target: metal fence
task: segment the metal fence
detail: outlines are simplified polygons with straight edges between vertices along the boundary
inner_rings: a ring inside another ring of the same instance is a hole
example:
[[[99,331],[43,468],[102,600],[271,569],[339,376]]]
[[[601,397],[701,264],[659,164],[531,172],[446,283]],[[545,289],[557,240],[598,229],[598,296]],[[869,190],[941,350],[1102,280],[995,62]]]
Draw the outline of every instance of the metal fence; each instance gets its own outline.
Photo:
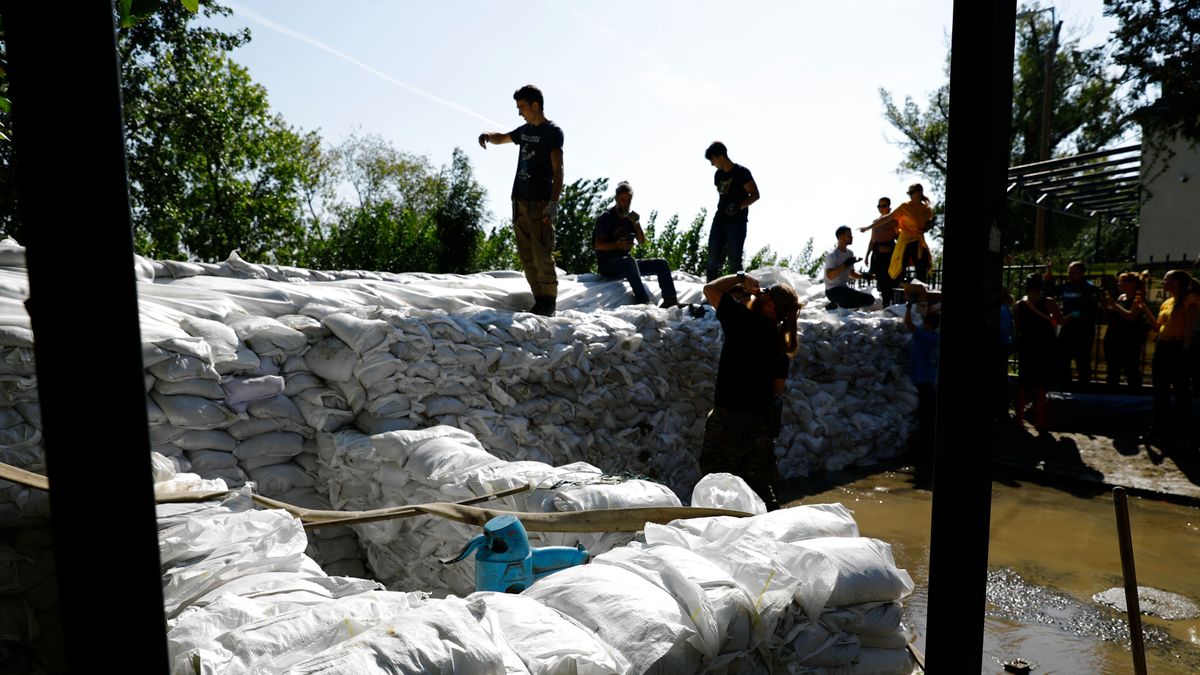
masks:
[[[1086,278],[1114,299],[1118,297],[1117,278],[1121,273],[1129,271],[1141,274],[1146,278],[1145,297],[1155,315],[1165,298],[1161,284],[1162,279],[1166,272],[1173,269],[1183,269],[1200,279],[1200,262],[1183,254],[1177,257],[1168,256],[1162,260],[1150,259],[1144,262],[1108,263],[1089,263]],[[1102,306],[1099,320],[1096,325],[1092,348],[1092,383],[1103,383],[1107,381],[1108,372],[1104,351],[1104,336],[1107,330],[1109,316]],[[1008,265],[1001,269],[1003,287],[1012,295],[1014,302],[1023,296],[1024,280],[1031,273],[1044,274],[1045,264]],[[1155,342],[1152,336],[1144,345],[1140,362],[1145,387],[1150,385],[1150,368]],[[932,270],[926,283],[933,290],[940,290],[942,285],[942,269],[938,267]],[[1054,271],[1055,284],[1060,285],[1066,281],[1066,264],[1056,264]],[[873,288],[875,282],[855,279],[852,284],[861,289]],[[1018,368],[1015,352],[1009,361],[1009,372],[1016,376]],[[912,275],[909,267],[905,276]]]

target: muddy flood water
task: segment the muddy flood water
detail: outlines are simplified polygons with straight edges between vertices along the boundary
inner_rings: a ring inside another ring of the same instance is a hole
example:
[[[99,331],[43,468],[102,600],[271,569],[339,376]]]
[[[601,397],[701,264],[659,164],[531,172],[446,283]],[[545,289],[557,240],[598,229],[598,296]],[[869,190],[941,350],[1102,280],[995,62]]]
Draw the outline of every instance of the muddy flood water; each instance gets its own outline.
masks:
[[[1003,663],[1019,658],[1034,665],[1034,674],[1121,674],[1133,672],[1126,615],[1092,599],[1095,594],[1123,585],[1112,495],[1082,496],[1030,483],[1010,481],[993,483],[986,624],[981,674],[1004,673]],[[885,471],[802,499],[802,503],[840,502],[853,511],[863,535],[891,542],[898,566],[908,569],[917,587],[905,603],[905,621],[919,633],[915,645],[924,652],[925,644],[931,492],[913,488],[910,475]],[[1200,509],[1130,496],[1129,505],[1138,585],[1178,594],[1192,603],[1200,602]],[[1155,674],[1190,674],[1200,672],[1200,618],[1170,620],[1143,615],[1148,671]]]

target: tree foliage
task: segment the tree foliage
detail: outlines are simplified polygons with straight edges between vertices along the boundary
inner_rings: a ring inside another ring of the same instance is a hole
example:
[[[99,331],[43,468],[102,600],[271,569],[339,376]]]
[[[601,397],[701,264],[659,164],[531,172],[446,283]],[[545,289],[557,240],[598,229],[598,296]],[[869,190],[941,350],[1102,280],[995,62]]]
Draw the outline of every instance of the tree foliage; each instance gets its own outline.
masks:
[[[597,268],[592,245],[592,232],[596,219],[609,207],[611,200],[608,188],[609,182],[607,178],[578,179],[563,187],[560,197],[556,227],[555,259],[558,266],[570,273],[594,272]]]
[[[270,110],[265,89],[252,81],[245,69],[231,60],[227,53],[249,40],[248,32],[228,33],[197,24],[195,14],[179,5],[167,4],[119,35],[129,177],[136,245],[141,254],[166,259],[222,260],[235,249],[248,259],[289,264],[300,258],[305,238],[303,185],[312,180],[306,154],[314,139],[307,139]],[[228,14],[226,9],[204,1],[201,10],[207,16]]]
[[[1074,28],[1058,35],[1054,58],[1048,138],[1051,157],[1096,150],[1121,137],[1129,126],[1128,101],[1119,94],[1119,79],[1109,72],[1110,61],[1104,47],[1083,48]],[[1027,14],[1017,21],[1017,51],[1014,61],[1014,87],[1010,163],[1014,165],[1039,161],[1046,59],[1053,31],[1059,30],[1037,4],[1023,7]],[[884,117],[902,136],[897,143],[906,153],[896,172],[902,175],[917,174],[926,179],[934,192],[942,193],[945,185],[950,103],[948,55],[946,63],[947,82],[931,94],[924,108],[908,96],[900,106],[885,88],[880,89]],[[1089,224],[1080,220],[1058,217],[1047,230],[1049,248],[1062,251],[1077,249],[1081,240],[1089,237]],[[1009,212],[1009,245],[1016,247],[1032,244],[1035,211],[1028,206],[1012,205]]]
[[[1117,19],[1120,23],[1113,35],[1114,50],[1113,61],[1124,68],[1123,82],[1128,84],[1135,103],[1141,105],[1155,102],[1148,114],[1139,116],[1140,120],[1148,130],[1177,132],[1194,143],[1200,140],[1200,5],[1194,0],[1104,0],[1104,14]],[[1157,102],[1152,99],[1155,95],[1161,96]]]

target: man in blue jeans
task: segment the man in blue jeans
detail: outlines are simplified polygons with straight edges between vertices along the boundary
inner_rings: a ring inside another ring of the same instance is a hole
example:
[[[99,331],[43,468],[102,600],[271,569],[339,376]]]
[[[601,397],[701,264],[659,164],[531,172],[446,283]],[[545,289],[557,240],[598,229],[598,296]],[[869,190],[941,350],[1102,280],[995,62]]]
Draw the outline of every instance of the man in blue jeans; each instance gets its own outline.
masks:
[[[676,292],[668,263],[663,259],[635,259],[630,255],[634,242],[645,244],[646,238],[640,225],[638,214],[630,209],[634,192],[629,183],[624,181],[617,185],[614,199],[615,205],[600,216],[596,221],[593,232],[593,247],[596,253],[599,273],[604,276],[625,279],[629,282],[637,303],[649,303],[649,295],[641,278],[643,273],[657,274],[663,299],[661,307],[667,308],[677,305]]]
[[[747,229],[749,207],[760,198],[759,190],[750,171],[745,167],[730,161],[726,146],[717,140],[706,149],[705,157],[715,169],[714,182],[719,198],[709,235],[706,277],[709,282],[721,276],[722,268],[728,260],[728,273],[733,274],[743,270],[743,250]]]

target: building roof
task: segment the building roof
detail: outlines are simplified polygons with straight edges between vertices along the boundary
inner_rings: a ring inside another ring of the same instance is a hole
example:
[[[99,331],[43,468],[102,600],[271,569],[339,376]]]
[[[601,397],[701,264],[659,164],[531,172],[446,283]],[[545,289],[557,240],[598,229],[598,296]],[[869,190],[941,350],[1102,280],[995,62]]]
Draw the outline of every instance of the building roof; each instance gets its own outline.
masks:
[[[1079,154],[1068,157],[1010,167],[1008,171],[1008,196],[1011,201],[1048,208],[1058,213],[1091,221],[1102,217],[1137,220],[1140,202],[1141,143],[1118,148]]]

